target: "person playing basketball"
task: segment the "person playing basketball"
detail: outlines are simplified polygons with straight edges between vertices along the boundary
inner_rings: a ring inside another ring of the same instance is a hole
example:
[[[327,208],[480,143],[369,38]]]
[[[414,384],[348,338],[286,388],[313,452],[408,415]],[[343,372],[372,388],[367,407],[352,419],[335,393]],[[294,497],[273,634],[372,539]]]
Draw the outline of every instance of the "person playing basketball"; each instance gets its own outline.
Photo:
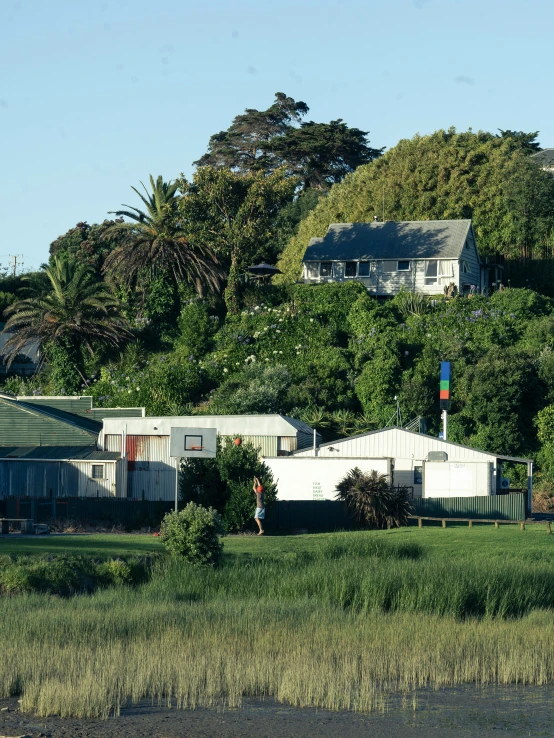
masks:
[[[263,535],[264,533],[262,522],[265,518],[264,489],[258,478],[254,477],[253,491],[256,496],[256,509],[254,517],[259,529],[258,535]]]

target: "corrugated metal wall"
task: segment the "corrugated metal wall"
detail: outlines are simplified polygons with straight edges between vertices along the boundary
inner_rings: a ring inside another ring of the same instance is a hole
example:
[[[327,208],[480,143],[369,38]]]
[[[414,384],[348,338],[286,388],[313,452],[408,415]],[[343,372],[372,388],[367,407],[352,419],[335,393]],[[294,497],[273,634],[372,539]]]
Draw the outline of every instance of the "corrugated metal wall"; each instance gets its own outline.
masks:
[[[297,450],[306,449],[313,449],[313,445],[314,441],[313,437],[313,433],[309,434],[308,433],[298,432],[297,437]],[[321,435],[318,435],[317,443],[320,443],[321,439]]]
[[[128,435],[126,439],[127,469],[128,469],[127,497],[138,500],[156,500],[169,501],[174,499],[175,491],[175,462],[170,456],[169,436],[139,435]],[[277,456],[278,446],[278,438],[274,436],[242,436],[244,441],[252,443],[265,456]],[[104,438],[104,450],[117,452],[121,451],[121,436],[117,434],[107,434]]]
[[[102,461],[89,462],[79,461],[40,461],[36,460],[14,461],[0,460],[0,496],[5,497],[40,497],[51,498],[72,496],[81,497],[116,497],[118,490],[118,466],[122,462]],[[92,479],[92,464],[104,466],[104,479]]]
[[[137,500],[146,500],[169,501],[175,498],[175,462],[170,456],[170,441],[169,436],[144,436],[131,435],[126,437],[126,445],[128,476],[128,486],[127,491],[128,497]]]
[[[468,497],[413,499],[412,506],[415,515],[444,518],[457,518],[512,520],[524,520],[527,516],[527,493],[518,493],[515,494]]]
[[[127,440],[127,453],[132,455],[133,459],[144,461],[158,460],[171,463],[169,455],[169,436],[144,436],[128,435]],[[262,456],[278,456],[278,436],[241,436],[243,441],[252,443],[254,447],[259,448]],[[104,450],[119,452],[121,448],[121,436],[117,434],[105,434],[104,439]],[[293,450],[296,443],[296,437],[280,437],[281,447],[292,446],[289,450]]]

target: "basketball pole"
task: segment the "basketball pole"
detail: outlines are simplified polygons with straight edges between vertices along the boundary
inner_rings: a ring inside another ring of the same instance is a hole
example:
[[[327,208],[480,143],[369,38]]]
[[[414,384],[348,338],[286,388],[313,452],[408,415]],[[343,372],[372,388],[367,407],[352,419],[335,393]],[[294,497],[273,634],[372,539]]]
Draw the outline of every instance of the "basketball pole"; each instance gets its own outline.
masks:
[[[178,511],[178,503],[179,483],[179,473],[181,462],[182,461],[181,457],[177,457],[176,464],[176,470],[175,493],[175,513],[179,512]]]

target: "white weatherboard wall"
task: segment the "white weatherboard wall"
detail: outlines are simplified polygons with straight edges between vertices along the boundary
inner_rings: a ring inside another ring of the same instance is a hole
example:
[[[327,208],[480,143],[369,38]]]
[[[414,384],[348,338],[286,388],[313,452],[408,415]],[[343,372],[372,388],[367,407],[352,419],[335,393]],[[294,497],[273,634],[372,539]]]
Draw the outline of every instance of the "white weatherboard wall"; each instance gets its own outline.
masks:
[[[449,462],[490,462],[493,466],[493,475],[497,475],[497,459],[494,455],[464,446],[452,443],[427,435],[413,432],[400,428],[388,428],[324,444],[317,449],[317,458],[356,459],[392,458],[394,465],[392,481],[394,485],[404,485],[413,488],[414,498],[425,496],[422,485],[415,484],[416,474],[421,471],[429,453],[439,451],[447,453]],[[313,456],[313,449],[307,449],[295,453],[294,458]],[[496,476],[493,477],[492,490],[496,489]]]
[[[491,487],[493,470],[491,462],[446,462],[424,462],[424,498],[487,496],[491,494]]]
[[[365,472],[376,471],[390,476],[391,468],[391,459],[339,459],[295,456],[283,457],[264,458],[264,462],[270,469],[277,486],[277,500],[334,500],[336,496],[336,486],[352,468],[357,467]]]

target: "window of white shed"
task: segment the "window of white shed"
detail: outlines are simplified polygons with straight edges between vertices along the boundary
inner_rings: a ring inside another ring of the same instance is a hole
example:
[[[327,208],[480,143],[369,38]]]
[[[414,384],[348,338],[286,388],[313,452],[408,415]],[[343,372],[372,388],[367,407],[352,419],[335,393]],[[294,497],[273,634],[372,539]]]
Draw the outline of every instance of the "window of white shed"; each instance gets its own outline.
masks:
[[[332,262],[321,262],[320,265],[320,276],[323,277],[331,277],[332,273]]]
[[[103,479],[105,478],[104,469],[104,465],[102,464],[93,464],[92,467],[92,479]]]

